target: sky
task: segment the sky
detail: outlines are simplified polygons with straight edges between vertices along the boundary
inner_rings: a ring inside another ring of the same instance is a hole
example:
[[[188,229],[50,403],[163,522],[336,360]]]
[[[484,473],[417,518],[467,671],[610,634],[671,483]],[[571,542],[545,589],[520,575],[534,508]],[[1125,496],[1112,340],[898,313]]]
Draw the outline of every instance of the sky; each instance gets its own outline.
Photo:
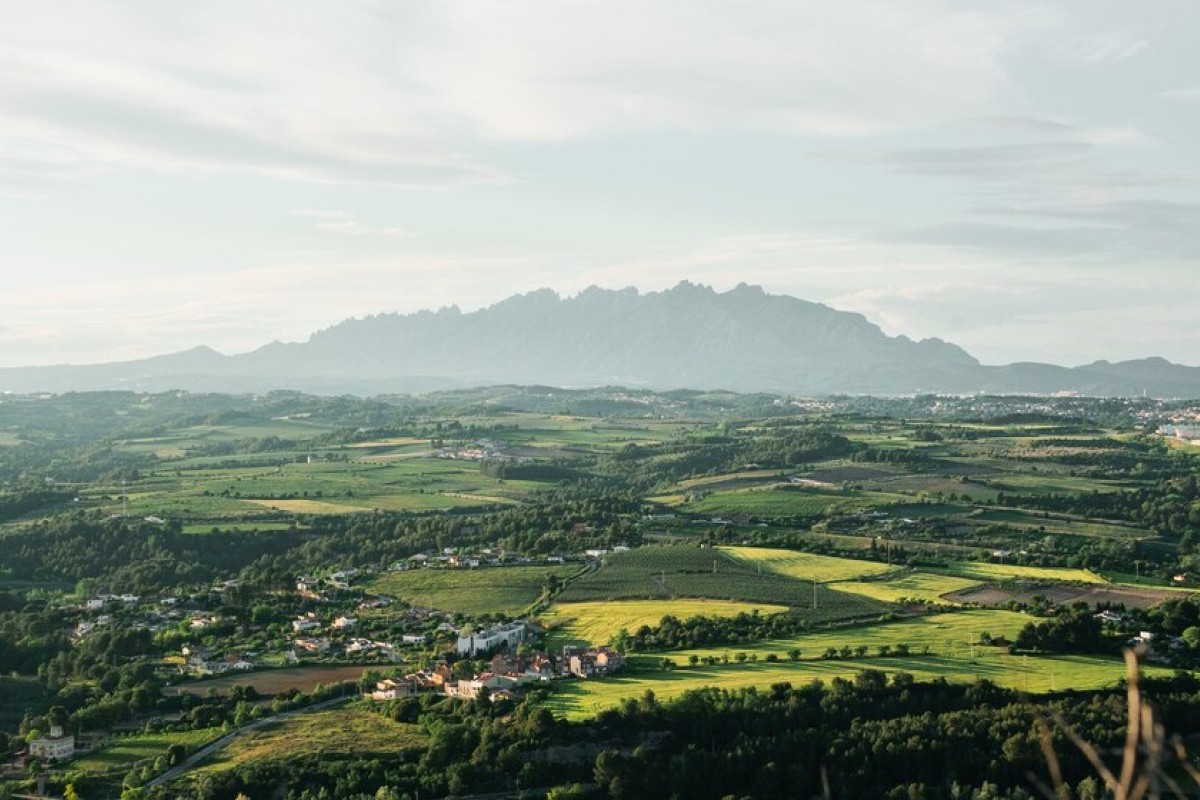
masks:
[[[229,354],[274,341],[296,341],[348,317],[455,305],[470,311],[543,286],[571,295],[591,285],[659,291],[686,279],[726,291],[742,281],[864,315],[889,333],[952,340],[988,364],[1037,359],[1067,365],[1159,355],[1186,364],[1200,364],[1200,188],[1200,5],[1191,0],[1038,2],[685,0],[429,0],[207,0],[201,3],[42,0],[7,7],[0,31],[0,366],[123,360],[207,345]]]

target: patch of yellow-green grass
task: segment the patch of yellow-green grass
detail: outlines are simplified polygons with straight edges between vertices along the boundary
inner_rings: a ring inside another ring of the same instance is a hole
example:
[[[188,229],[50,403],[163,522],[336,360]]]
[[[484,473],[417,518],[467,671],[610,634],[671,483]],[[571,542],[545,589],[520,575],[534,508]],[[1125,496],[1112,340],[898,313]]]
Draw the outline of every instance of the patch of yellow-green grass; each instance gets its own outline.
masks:
[[[979,581],[954,576],[920,572],[915,572],[896,577],[870,581],[846,581],[834,583],[831,587],[841,591],[862,595],[886,602],[898,602],[903,599],[911,599],[934,603],[951,602],[944,599],[943,595],[972,588],[979,585]]]
[[[357,511],[359,512],[372,510],[367,507],[337,504],[324,501],[301,499],[270,499],[260,500],[252,499],[246,501],[263,507],[290,513],[313,514],[344,514]]]
[[[781,549],[749,547],[721,547],[720,550],[731,558],[751,567],[797,579],[824,582],[849,580],[890,572],[895,567],[875,562],[833,557]]]
[[[541,622],[551,628],[551,646],[580,642],[595,645],[607,644],[619,630],[624,629],[632,633],[644,625],[657,626],[664,616],[671,615],[681,619],[697,616],[714,617],[731,617],[743,613],[775,614],[789,610],[785,606],[768,604],[704,599],[677,599],[673,600],[630,600],[610,602],[581,602],[556,604],[541,617]]]
[[[987,679],[1009,688],[1036,693],[1065,689],[1096,689],[1114,685],[1127,675],[1122,659],[1093,656],[1016,656],[1001,648],[976,648],[974,658],[965,653],[955,657],[939,655],[835,660],[803,660],[792,662],[780,653],[781,661],[690,667],[683,667],[670,671],[635,673],[609,679],[562,682],[546,703],[555,714],[574,720],[589,718],[628,699],[638,699],[650,690],[660,701],[676,697],[690,690],[709,687],[732,690],[750,687],[766,688],[785,681],[797,686],[816,680],[827,682],[835,678],[851,679],[865,669],[875,669],[890,675],[903,671],[922,681],[941,677],[961,684]],[[1171,671],[1161,668],[1151,668],[1144,671],[1151,676],[1168,676]]]
[[[418,725],[398,723],[357,703],[345,707],[295,716],[243,734],[213,756],[200,771],[223,771],[245,763],[311,756],[333,758],[345,756],[363,757],[394,754],[398,751],[419,749],[427,746],[428,738]]]
[[[554,574],[563,580],[577,571],[577,567],[566,565],[486,567],[474,569],[416,569],[381,576],[369,585],[369,590],[375,593],[395,597],[413,605],[473,615],[490,613],[519,614],[541,596],[547,576]]]
[[[110,744],[101,749],[82,756],[72,762],[71,767],[84,772],[99,773],[128,768],[133,762],[164,756],[171,746],[177,744],[184,746],[190,752],[222,736],[222,731],[219,727],[185,731],[137,734],[115,738]]]
[[[692,653],[700,657],[735,658],[738,652],[755,653],[764,659],[769,653],[784,654],[794,648],[800,649],[802,659],[817,659],[828,649],[855,648],[864,644],[874,653],[879,645],[907,645],[915,654],[928,647],[930,653],[951,656],[967,655],[971,642],[978,642],[984,632],[995,638],[1013,640],[1024,626],[1035,618],[1027,614],[997,609],[965,609],[891,622],[851,626],[802,634],[797,636],[733,646],[709,647],[671,652],[669,656],[684,664]]]
[[[1042,567],[990,563],[986,562],[954,562],[942,571],[951,574],[984,581],[1027,580],[1069,582],[1097,584],[1109,583],[1103,577],[1089,570],[1081,569]]]

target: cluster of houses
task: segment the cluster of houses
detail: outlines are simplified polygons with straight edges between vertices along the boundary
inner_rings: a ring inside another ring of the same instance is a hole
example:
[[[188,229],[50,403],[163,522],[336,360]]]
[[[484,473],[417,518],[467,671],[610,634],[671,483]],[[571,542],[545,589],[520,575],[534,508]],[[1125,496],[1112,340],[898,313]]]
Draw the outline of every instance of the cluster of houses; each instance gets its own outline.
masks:
[[[497,654],[489,661],[487,669],[468,678],[459,677],[449,665],[443,664],[432,670],[423,670],[397,678],[380,680],[370,695],[373,700],[384,701],[425,694],[438,694],[467,699],[479,697],[486,689],[491,699],[513,698],[527,685],[547,682],[558,677],[576,677],[586,679],[606,676],[624,668],[624,656],[608,647],[588,648],[567,647],[559,658],[542,653],[524,657],[506,653]]]
[[[186,645],[180,650],[185,661],[181,671],[188,672],[199,676],[224,674],[231,671],[242,672],[254,669],[255,664],[246,654],[235,652],[228,653],[221,657],[216,657],[204,647],[193,645]]]
[[[503,452],[504,443],[486,439],[481,439],[471,445],[462,447],[441,447],[433,454],[438,458],[456,460],[485,461],[506,461],[518,459]]]

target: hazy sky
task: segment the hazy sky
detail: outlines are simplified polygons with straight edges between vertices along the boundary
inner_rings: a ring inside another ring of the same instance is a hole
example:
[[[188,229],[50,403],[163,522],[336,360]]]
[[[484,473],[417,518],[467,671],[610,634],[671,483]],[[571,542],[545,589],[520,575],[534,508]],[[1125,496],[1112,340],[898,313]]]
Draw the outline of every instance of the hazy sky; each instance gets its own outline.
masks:
[[[727,290],[742,281],[865,314],[888,332],[953,340],[989,363],[1029,359],[1069,363],[1157,355],[1200,364],[1200,5],[1193,0],[1154,3],[903,0],[815,2],[398,0],[126,2],[40,0],[10,5],[0,26],[0,365],[114,360],[209,344],[225,352],[242,352],[274,339],[295,340],[349,316],[456,304],[470,310],[540,286],[571,294],[589,285],[662,289],[685,278]]]

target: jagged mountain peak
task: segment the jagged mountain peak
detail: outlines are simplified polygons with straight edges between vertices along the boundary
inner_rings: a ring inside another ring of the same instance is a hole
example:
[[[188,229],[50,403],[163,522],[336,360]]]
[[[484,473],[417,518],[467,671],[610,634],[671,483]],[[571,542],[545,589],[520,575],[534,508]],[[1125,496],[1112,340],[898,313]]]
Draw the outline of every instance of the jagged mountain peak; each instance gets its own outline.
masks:
[[[726,291],[685,280],[665,290],[645,292],[591,286],[571,296],[546,288],[524,292],[468,313],[456,306],[410,313],[383,313],[350,319],[314,333],[306,342],[270,344],[239,356],[225,356],[206,347],[137,362],[81,367],[0,370],[0,390],[31,391],[89,388],[189,388],[223,391],[258,391],[284,387],[330,393],[402,392],[474,385],[531,384],[572,387],[615,385],[661,389],[722,389],[807,394],[850,393],[887,394],[922,392],[1030,392],[1080,391],[1091,394],[1153,393],[1162,396],[1200,396],[1200,369],[1177,366],[1158,357],[1114,364],[1103,361],[1073,369],[1042,364],[985,367],[958,346],[935,337],[915,341],[903,335],[891,337],[863,316],[744,283]]]

